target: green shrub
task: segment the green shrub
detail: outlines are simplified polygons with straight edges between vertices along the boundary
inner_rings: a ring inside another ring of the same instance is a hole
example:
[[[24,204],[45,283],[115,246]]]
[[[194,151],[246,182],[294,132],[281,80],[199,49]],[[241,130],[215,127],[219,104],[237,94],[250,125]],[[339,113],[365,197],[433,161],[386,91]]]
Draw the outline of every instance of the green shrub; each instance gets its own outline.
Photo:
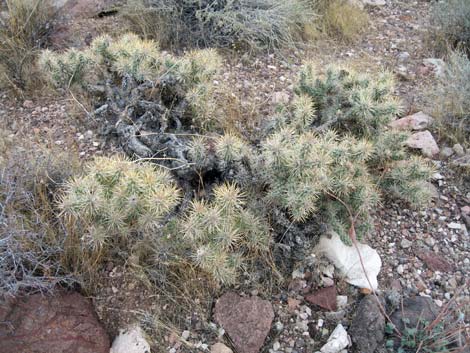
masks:
[[[438,123],[442,134],[452,140],[466,145],[470,144],[470,60],[463,52],[450,52],[443,74],[433,86],[431,90],[430,97],[434,110],[434,115],[439,118]]]
[[[374,136],[383,131],[388,123],[392,121],[401,110],[398,100],[393,95],[394,84],[392,74],[385,72],[375,77],[368,75],[358,74],[352,71],[332,67],[327,69],[324,75],[319,75],[313,63],[306,63],[301,70],[299,82],[295,90],[297,95],[310,97],[310,101],[304,97],[295,106],[294,118],[297,114],[308,116],[302,118],[309,127],[320,132],[329,129],[335,129],[350,132],[359,137],[367,137]],[[297,125],[302,122],[295,121]]]
[[[371,228],[369,212],[384,194],[400,198],[417,207],[429,201],[431,196],[426,185],[434,169],[422,158],[410,156],[405,146],[408,133],[389,130],[388,125],[400,110],[399,103],[393,96],[393,80],[389,74],[382,74],[377,77],[356,74],[351,71],[329,68],[324,76],[318,75],[310,63],[302,68],[292,105],[283,110],[275,123],[278,128],[269,138],[261,142],[262,152],[260,162],[256,169],[262,171],[264,181],[269,187],[268,195],[275,205],[288,210],[294,221],[310,220],[314,214],[323,214],[325,220],[344,240],[348,240],[348,233],[353,221],[359,238]]]
[[[283,1],[279,0],[225,0],[216,2],[205,0],[200,1],[186,0],[129,0],[127,7],[124,11],[125,15],[131,22],[134,28],[147,37],[156,38],[163,46],[177,46],[230,48],[241,47],[253,50],[266,49],[271,49],[293,45],[301,31],[304,24],[312,21],[313,15],[306,1],[302,0]]]
[[[318,24],[316,25],[319,31],[326,34],[331,37],[337,38],[344,41],[352,41],[358,37],[367,27],[368,23],[368,16],[366,11],[358,6],[347,0],[311,0],[314,11],[319,15]]]
[[[461,47],[465,50],[470,50],[470,2],[467,0],[445,0],[443,1],[437,1],[434,5],[432,11],[431,22],[434,46],[439,50],[446,50],[449,46],[453,48]]]
[[[213,80],[221,64],[221,59],[213,50],[191,51],[179,58],[160,51],[153,41],[142,40],[133,34],[128,34],[114,40],[108,36],[97,37],[89,47],[81,50],[70,49],[62,54],[44,50],[38,64],[51,83],[59,89],[79,91],[91,101],[94,111],[90,113],[100,124],[100,128],[103,133],[117,138],[128,155],[156,159],[171,169],[179,169],[180,173],[184,173],[188,170],[187,151],[187,141],[192,134],[214,129],[223,124],[223,114],[219,114]]]
[[[286,128],[272,135],[262,144],[265,180],[269,187],[268,198],[289,211],[294,221],[301,222],[307,220],[315,213],[324,211],[328,222],[346,241],[350,223],[350,216],[342,203],[346,204],[358,214],[357,218],[358,222],[357,227],[358,237],[361,237],[365,230],[370,228],[368,212],[378,202],[379,192],[376,188],[375,181],[368,169],[367,163],[373,152],[373,146],[365,140],[358,140],[352,137],[339,138],[336,134],[330,131],[322,135],[317,135],[311,132],[297,133],[293,129]]]
[[[126,240],[136,234],[149,232],[158,228],[179,202],[180,196],[178,189],[167,171],[149,164],[141,164],[119,157],[101,157],[88,164],[83,175],[71,179],[65,184],[64,191],[60,201],[60,208],[65,216],[78,223],[83,233],[82,240],[84,249],[99,250]]]
[[[34,70],[34,65],[38,51],[45,43],[46,39],[51,27],[53,16],[51,1],[47,0],[6,0],[7,15],[4,19],[0,18],[0,84],[6,86],[22,91],[32,82],[33,78],[37,76]]]
[[[244,196],[238,187],[232,184],[224,184],[214,188],[214,198],[210,201],[193,201],[189,213],[182,221],[182,229],[184,237],[188,240],[193,250],[192,258],[199,267],[213,276],[216,281],[222,284],[235,284],[239,274],[244,267],[249,256],[265,254],[269,251],[271,240],[268,226],[248,209],[244,207]]]

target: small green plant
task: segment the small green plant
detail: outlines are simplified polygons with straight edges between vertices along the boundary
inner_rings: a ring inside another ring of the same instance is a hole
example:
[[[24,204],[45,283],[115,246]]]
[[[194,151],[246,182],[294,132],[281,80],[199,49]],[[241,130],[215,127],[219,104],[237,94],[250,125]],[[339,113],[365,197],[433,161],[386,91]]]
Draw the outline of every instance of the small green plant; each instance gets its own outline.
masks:
[[[64,215],[74,223],[78,222],[83,232],[82,243],[85,249],[99,250],[105,248],[110,244],[116,244],[140,232],[147,232],[158,228],[179,202],[180,194],[170,174],[165,170],[149,164],[136,163],[121,157],[99,157],[87,165],[83,175],[73,178],[66,183],[59,205]]]
[[[459,347],[454,344],[460,341],[461,334],[466,335],[460,330],[464,330],[457,323],[456,328],[451,328],[442,320],[435,322],[428,322],[419,318],[416,326],[410,326],[410,320],[406,317],[401,319],[404,325],[402,332],[397,337],[396,329],[393,323],[386,323],[385,332],[388,338],[386,341],[386,347],[389,351],[399,353],[413,353],[417,352],[436,353],[442,353],[463,352],[466,346],[468,349],[468,342],[462,341]]]
[[[182,221],[181,227],[184,238],[189,242],[193,251],[192,258],[199,267],[213,276],[216,281],[222,284],[234,284],[249,257],[269,252],[271,241],[269,230],[265,223],[244,206],[244,196],[238,187],[232,184],[224,184],[214,188],[214,196],[212,201],[193,201],[187,216]]]
[[[447,48],[460,48],[467,51],[470,51],[470,3],[466,0],[446,0],[442,1],[437,1],[433,6],[431,20],[433,45],[435,46],[437,50],[446,52]]]
[[[443,135],[456,143],[460,143],[468,146],[470,142],[470,59],[462,52],[455,51],[450,53],[443,74],[433,86],[429,98],[434,108],[434,115],[439,118],[438,122],[439,130]]]
[[[298,38],[304,24],[312,21],[313,13],[305,0],[282,1],[278,0],[225,0],[216,2],[205,0],[200,1],[182,0],[159,1],[155,0],[128,0],[127,6],[124,10],[124,16],[129,19],[134,29],[143,34],[157,40],[164,46],[214,47],[221,48],[247,48],[252,50],[271,49],[293,45]]]

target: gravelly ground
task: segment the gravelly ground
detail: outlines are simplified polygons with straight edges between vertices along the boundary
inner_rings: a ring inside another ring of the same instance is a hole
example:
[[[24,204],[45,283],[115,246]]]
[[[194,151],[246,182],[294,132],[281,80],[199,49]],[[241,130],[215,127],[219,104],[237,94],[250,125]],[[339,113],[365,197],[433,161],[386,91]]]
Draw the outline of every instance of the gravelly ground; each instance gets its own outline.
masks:
[[[426,45],[426,30],[429,14],[430,1],[390,1],[383,7],[368,8],[371,21],[363,36],[358,42],[347,44],[324,40],[318,42],[312,47],[279,56],[235,57],[226,58],[219,81],[228,85],[242,102],[265,118],[272,115],[276,105],[291,96],[298,69],[304,58],[315,61],[320,68],[330,63],[346,64],[361,70],[373,72],[385,68],[394,72],[398,77],[396,94],[402,99],[406,113],[422,110],[430,112],[425,97],[426,88],[434,81],[432,69],[424,66],[422,60],[433,55]],[[404,205],[386,200],[375,212],[376,231],[366,241],[382,255],[383,267],[379,280],[381,289],[395,289],[406,295],[430,295],[440,307],[456,294],[464,301],[469,299],[470,244],[468,216],[463,216],[470,203],[470,188],[467,180],[463,182],[459,172],[453,171],[446,162],[439,162],[438,167],[439,176],[433,182],[437,190],[436,198],[430,206],[422,210],[410,210]],[[82,111],[75,107],[72,97],[47,97],[35,98],[30,102],[12,100],[4,95],[0,98],[0,115],[5,117],[12,132],[50,144],[54,144],[75,150],[84,158],[118,149],[105,143],[93,131],[93,122],[87,121]],[[286,290],[270,299],[277,313],[266,350],[289,353],[313,352],[318,349],[338,322],[348,325],[357,300],[361,294],[340,279],[335,279],[338,294],[349,297],[345,307],[334,313],[323,312],[304,303],[302,288],[296,292]],[[131,279],[120,280],[119,269],[115,269],[116,277],[111,276],[112,267],[104,279],[102,291],[96,297],[97,310],[111,333],[116,333],[117,328],[146,312],[152,312],[153,297]],[[157,352],[197,352],[197,343],[212,344],[215,337],[202,328],[194,328],[189,319],[187,328],[192,333],[186,340],[194,344],[191,348],[174,342],[175,338],[170,335],[165,343],[157,348]],[[312,270],[321,272],[326,264],[319,260]],[[115,308],[124,310],[127,314],[119,314]],[[257,122],[251,122],[256,128]]]

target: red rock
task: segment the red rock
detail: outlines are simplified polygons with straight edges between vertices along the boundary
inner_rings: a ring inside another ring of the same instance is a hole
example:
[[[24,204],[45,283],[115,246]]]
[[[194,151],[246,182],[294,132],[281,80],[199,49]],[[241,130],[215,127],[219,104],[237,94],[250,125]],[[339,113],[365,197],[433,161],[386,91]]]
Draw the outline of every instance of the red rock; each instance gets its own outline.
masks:
[[[288,308],[290,312],[294,312],[300,305],[301,301],[296,299],[292,298],[289,297],[287,301]]]
[[[418,253],[418,257],[433,271],[447,272],[451,272],[454,270],[454,266],[445,259],[436,253],[432,252],[420,252],[422,253]]]
[[[274,312],[270,302],[257,297],[242,297],[233,292],[228,292],[219,298],[215,306],[215,319],[225,330],[228,335],[231,339],[238,353],[258,353],[262,347],[271,327],[272,322],[274,318]]]
[[[44,296],[40,294],[33,295],[11,301],[7,303],[1,303],[0,310],[0,322],[9,324],[0,324],[0,339],[1,345],[0,352],[6,353],[109,353],[110,342],[106,332],[99,322],[90,301],[77,293],[60,293],[54,296]]]
[[[470,206],[466,205],[468,206],[465,206],[461,208],[461,212],[465,215],[470,215]]]
[[[419,112],[414,114],[407,116],[403,118],[392,121],[389,125],[391,128],[399,130],[422,130],[427,128],[433,123],[433,118],[423,112]]]
[[[336,311],[337,307],[336,294],[336,286],[332,286],[330,287],[323,288],[309,295],[305,296],[305,298],[309,303],[314,304],[324,309],[331,311]]]

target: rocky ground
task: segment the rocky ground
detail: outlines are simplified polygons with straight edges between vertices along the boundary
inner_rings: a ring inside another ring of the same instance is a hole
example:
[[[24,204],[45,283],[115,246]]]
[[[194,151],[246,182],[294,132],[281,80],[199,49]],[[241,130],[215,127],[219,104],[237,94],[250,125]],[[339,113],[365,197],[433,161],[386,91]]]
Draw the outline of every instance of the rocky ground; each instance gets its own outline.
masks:
[[[352,336],[357,348],[357,352],[375,352],[369,347],[377,346],[385,324],[371,316],[381,311],[373,295],[356,290],[325,258],[312,253],[296,268],[287,286],[269,295],[253,292],[228,293],[214,306],[210,324],[200,324],[205,318],[188,315],[185,319],[185,331],[168,328],[155,352],[198,352],[229,353],[232,349],[240,353],[268,352],[273,353],[353,352],[346,331]],[[396,312],[406,313],[409,307],[425,307],[430,317],[449,303],[455,301],[466,315],[470,314],[469,298],[470,248],[470,180],[453,161],[469,152],[456,147],[446,149],[446,141],[438,141],[441,153],[433,158],[437,169],[431,186],[435,198],[430,206],[421,210],[412,210],[401,204],[386,200],[374,213],[376,230],[366,241],[380,256],[383,265],[378,276],[379,290],[387,312],[392,313],[399,303],[399,296],[424,298],[409,302]],[[263,119],[272,116],[276,105],[290,100],[299,65],[307,58],[322,67],[330,63],[345,64],[370,73],[384,68],[394,72],[398,79],[396,94],[402,99],[405,113],[414,113],[421,110],[432,115],[425,92],[438,73],[439,62],[428,60],[433,55],[425,43],[430,1],[387,1],[384,5],[367,7],[370,17],[370,24],[361,38],[355,43],[338,43],[327,39],[318,41],[311,47],[279,55],[264,54],[255,57],[235,56],[225,58],[223,71],[218,81],[232,88],[232,92],[245,106],[248,112],[256,111]],[[6,93],[0,96],[0,114],[9,124],[9,129],[19,137],[25,136],[43,143],[59,145],[76,151],[83,160],[99,154],[109,154],[120,149],[97,135],[93,122],[86,118],[86,104],[78,104],[73,96],[47,96],[11,99]],[[126,276],[122,268],[111,263],[103,273],[103,279],[93,300],[99,317],[112,337],[118,334],[119,329],[137,321],[154,330],[162,326],[148,322],[149,313],[154,313],[158,294],[151,292],[137,279]],[[113,15],[97,16],[104,8],[85,2],[85,9],[71,7],[55,38],[54,47],[81,46],[98,33],[115,29],[117,20]],[[339,349],[324,346],[333,332]],[[259,122],[247,120],[246,124],[257,129]],[[108,344],[105,340],[95,344]],[[364,312],[371,315],[362,318]],[[370,324],[370,330],[362,326]]]

